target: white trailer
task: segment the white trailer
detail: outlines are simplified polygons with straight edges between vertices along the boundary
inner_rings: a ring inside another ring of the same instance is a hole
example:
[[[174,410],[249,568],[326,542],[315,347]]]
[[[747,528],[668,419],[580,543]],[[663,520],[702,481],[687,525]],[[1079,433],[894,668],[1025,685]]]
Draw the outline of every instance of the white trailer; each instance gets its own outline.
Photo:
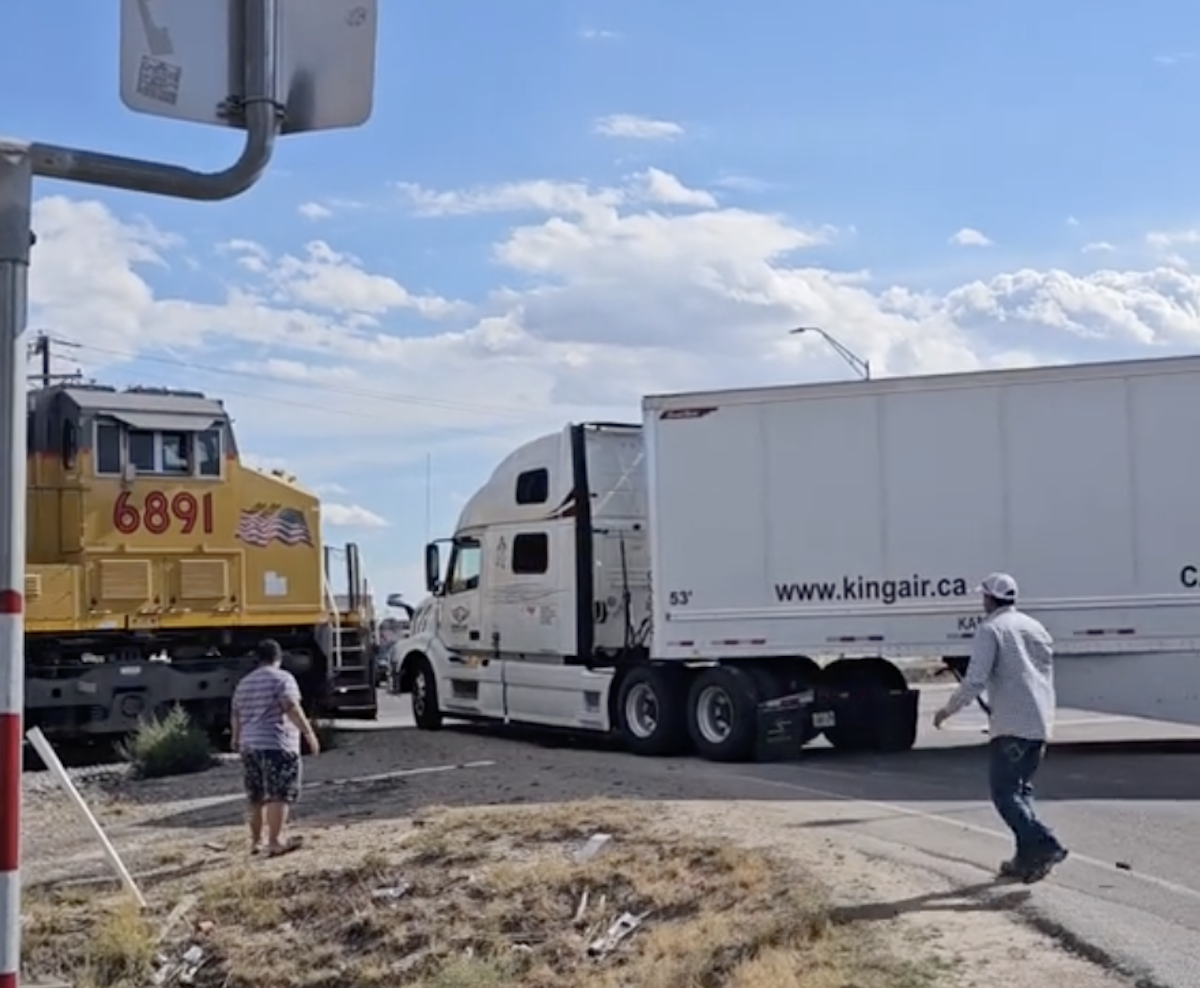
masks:
[[[738,760],[761,756],[780,731],[802,744],[823,733],[838,748],[905,750],[915,742],[917,704],[895,660],[931,655],[961,669],[982,612],[974,587],[989,570],[1011,571],[1021,585],[1021,606],[1044,621],[1056,640],[1060,702],[1071,707],[1200,724],[1200,439],[1200,356],[651,397],[643,401],[643,425],[574,425],[524,445],[505,459],[462,512],[444,577],[437,542],[426,551],[429,598],[419,607],[404,645],[401,678],[421,728],[437,728],[445,715],[618,734],[634,752],[665,755],[693,747],[709,759]]]

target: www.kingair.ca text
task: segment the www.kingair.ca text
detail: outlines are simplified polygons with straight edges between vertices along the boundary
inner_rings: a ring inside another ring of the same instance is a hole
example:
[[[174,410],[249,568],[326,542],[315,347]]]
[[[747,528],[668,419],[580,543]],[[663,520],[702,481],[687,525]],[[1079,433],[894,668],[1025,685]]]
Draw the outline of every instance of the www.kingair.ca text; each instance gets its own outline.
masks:
[[[839,580],[775,584],[775,591],[778,602],[877,602],[890,605],[903,601],[935,598],[961,598],[971,595],[971,584],[963,578],[945,577],[923,577],[915,573],[911,578],[879,580],[863,576],[844,576]]]

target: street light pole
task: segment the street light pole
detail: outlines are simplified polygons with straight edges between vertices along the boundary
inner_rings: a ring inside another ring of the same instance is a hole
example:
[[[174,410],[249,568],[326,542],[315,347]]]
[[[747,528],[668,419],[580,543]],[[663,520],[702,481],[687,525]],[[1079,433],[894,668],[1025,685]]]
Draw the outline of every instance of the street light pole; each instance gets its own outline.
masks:
[[[870,361],[861,358],[822,328],[817,326],[800,326],[789,331],[792,335],[807,333],[815,333],[821,336],[833,350],[865,380],[871,380]]]

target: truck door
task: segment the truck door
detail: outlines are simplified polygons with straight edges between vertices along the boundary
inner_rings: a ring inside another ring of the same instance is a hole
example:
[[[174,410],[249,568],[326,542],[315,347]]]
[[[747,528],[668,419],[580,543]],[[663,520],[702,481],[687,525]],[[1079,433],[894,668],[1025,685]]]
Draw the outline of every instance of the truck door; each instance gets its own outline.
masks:
[[[441,607],[441,638],[448,656],[447,681],[439,691],[442,705],[448,713],[455,710],[493,717],[503,717],[503,665],[492,657],[493,648],[486,633],[483,547],[479,540],[459,537],[456,541],[450,562]]]

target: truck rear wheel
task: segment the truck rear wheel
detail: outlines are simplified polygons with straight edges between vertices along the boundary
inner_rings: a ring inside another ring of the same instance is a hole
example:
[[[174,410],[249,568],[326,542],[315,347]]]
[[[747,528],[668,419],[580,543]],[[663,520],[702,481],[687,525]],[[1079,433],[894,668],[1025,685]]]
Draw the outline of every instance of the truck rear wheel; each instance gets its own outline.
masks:
[[[625,745],[634,754],[652,756],[676,755],[687,748],[685,687],[678,672],[650,666],[633,668],[622,680],[618,690],[616,706],[616,724]]]
[[[693,680],[688,699],[688,729],[697,752],[707,760],[723,762],[749,761],[754,759],[758,710],[759,692],[754,679],[746,670],[730,667],[718,666],[704,670]]]
[[[439,730],[442,726],[443,720],[438,701],[437,683],[428,659],[420,654],[413,661],[411,680],[411,703],[415,723],[422,730]]]

